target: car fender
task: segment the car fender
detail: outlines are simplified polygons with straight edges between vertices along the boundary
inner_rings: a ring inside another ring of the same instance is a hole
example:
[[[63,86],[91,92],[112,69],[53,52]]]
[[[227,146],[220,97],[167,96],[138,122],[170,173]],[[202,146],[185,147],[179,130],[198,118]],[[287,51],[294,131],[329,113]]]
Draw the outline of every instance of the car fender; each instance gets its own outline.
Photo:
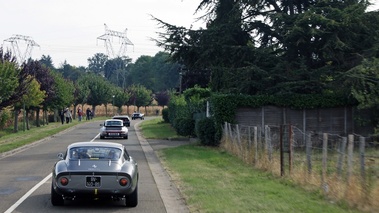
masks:
[[[65,161],[63,160],[59,161],[58,161],[55,166],[55,170],[54,172],[56,175],[62,172],[66,172],[67,170],[67,165]]]

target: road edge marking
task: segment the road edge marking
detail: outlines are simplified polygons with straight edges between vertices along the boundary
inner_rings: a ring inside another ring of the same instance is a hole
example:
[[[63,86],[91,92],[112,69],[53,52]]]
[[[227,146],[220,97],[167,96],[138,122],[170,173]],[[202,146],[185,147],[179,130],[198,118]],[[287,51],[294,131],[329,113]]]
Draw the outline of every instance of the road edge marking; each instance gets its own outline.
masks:
[[[41,181],[32,188],[23,196],[15,203],[3,213],[10,213],[12,212],[23,202],[36,190],[42,185],[48,181],[46,180],[48,180],[52,177],[52,173],[51,173],[47,176]]]

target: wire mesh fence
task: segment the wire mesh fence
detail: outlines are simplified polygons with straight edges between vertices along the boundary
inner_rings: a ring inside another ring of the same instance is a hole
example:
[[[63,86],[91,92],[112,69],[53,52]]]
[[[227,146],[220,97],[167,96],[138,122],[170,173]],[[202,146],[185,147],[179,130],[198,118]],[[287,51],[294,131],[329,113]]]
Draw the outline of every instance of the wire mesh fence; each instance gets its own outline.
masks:
[[[334,134],[309,132],[305,132],[293,125],[271,126],[249,126],[225,123],[223,129],[223,136],[221,146],[247,163],[252,165],[257,168],[273,173],[274,175],[287,177],[305,188],[319,191],[335,202],[343,201],[362,210],[366,210],[370,212],[379,212],[379,202],[377,202],[379,195],[379,144],[376,137],[371,136],[367,137],[351,134],[346,137]]]

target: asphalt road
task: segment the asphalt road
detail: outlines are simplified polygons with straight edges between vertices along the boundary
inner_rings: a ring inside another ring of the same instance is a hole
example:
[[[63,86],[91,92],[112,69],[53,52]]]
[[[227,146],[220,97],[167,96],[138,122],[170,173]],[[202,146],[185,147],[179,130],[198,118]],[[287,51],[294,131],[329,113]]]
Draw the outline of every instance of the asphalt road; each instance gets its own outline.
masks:
[[[94,140],[95,142],[99,140],[98,135],[101,121],[87,122],[53,136],[37,142],[30,146],[24,147],[16,152],[0,155],[0,212],[12,213],[22,213],[65,212],[69,211],[74,212],[152,212],[156,213],[165,212],[189,212],[176,188],[171,182],[169,177],[161,165],[150,143],[142,137],[136,125],[140,120],[133,120],[129,129],[129,139],[107,139],[101,141],[109,141],[121,143],[126,146],[130,155],[137,161],[139,168],[140,175],[139,186],[139,203],[137,207],[133,208],[124,207],[121,202],[117,202],[108,200],[100,200],[88,202],[78,201],[74,201],[66,202],[65,206],[56,207],[51,204],[50,200],[51,178],[51,173],[54,162],[58,161],[57,154],[65,151],[66,147],[73,142]],[[155,147],[160,143],[152,141]]]

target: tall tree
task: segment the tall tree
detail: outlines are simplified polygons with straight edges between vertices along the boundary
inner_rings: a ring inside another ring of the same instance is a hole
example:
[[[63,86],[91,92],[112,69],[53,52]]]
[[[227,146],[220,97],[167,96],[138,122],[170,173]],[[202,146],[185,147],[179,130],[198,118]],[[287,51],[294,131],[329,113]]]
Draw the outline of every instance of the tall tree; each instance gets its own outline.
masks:
[[[104,70],[104,76],[107,80],[120,87],[124,89],[126,88],[127,83],[126,83],[128,75],[128,66],[131,62],[131,59],[127,57],[117,57],[117,58],[109,60],[105,63]]]
[[[24,69],[20,69],[17,64],[16,59],[10,52],[4,52],[2,47],[0,47],[0,77],[1,81],[0,88],[1,95],[0,102],[0,110],[6,107],[11,106],[15,103],[19,102],[21,100],[23,95],[27,92],[27,88],[31,82],[32,79],[28,78],[28,73]]]
[[[54,86],[55,82],[50,70],[50,69],[40,63],[39,61],[29,60],[23,67],[22,69],[27,73],[35,78],[40,85],[40,89],[44,91],[45,91],[46,95],[43,103],[42,106],[44,113],[44,118],[46,123],[48,123],[47,117],[45,117],[47,115],[46,113],[48,108],[54,99],[55,95]],[[40,125],[39,112],[41,108],[39,106],[35,108],[36,112],[36,126],[39,127]]]
[[[114,95],[112,90],[113,86],[107,81],[102,77],[96,74],[90,73],[83,75],[78,81],[78,83],[84,87],[88,88],[89,92],[87,99],[87,104],[92,105],[92,110],[95,114],[95,107],[103,104],[107,107],[107,104],[112,102],[112,96]]]
[[[88,67],[89,71],[98,74],[103,75],[104,73],[104,68],[106,61],[107,63],[108,57],[108,56],[102,53],[96,53],[94,56],[87,59],[88,63]]]
[[[53,64],[53,62],[51,56],[49,55],[45,56],[47,55],[42,55],[41,59],[39,61],[40,63],[45,65],[48,68],[52,70],[56,69],[55,68]]]

